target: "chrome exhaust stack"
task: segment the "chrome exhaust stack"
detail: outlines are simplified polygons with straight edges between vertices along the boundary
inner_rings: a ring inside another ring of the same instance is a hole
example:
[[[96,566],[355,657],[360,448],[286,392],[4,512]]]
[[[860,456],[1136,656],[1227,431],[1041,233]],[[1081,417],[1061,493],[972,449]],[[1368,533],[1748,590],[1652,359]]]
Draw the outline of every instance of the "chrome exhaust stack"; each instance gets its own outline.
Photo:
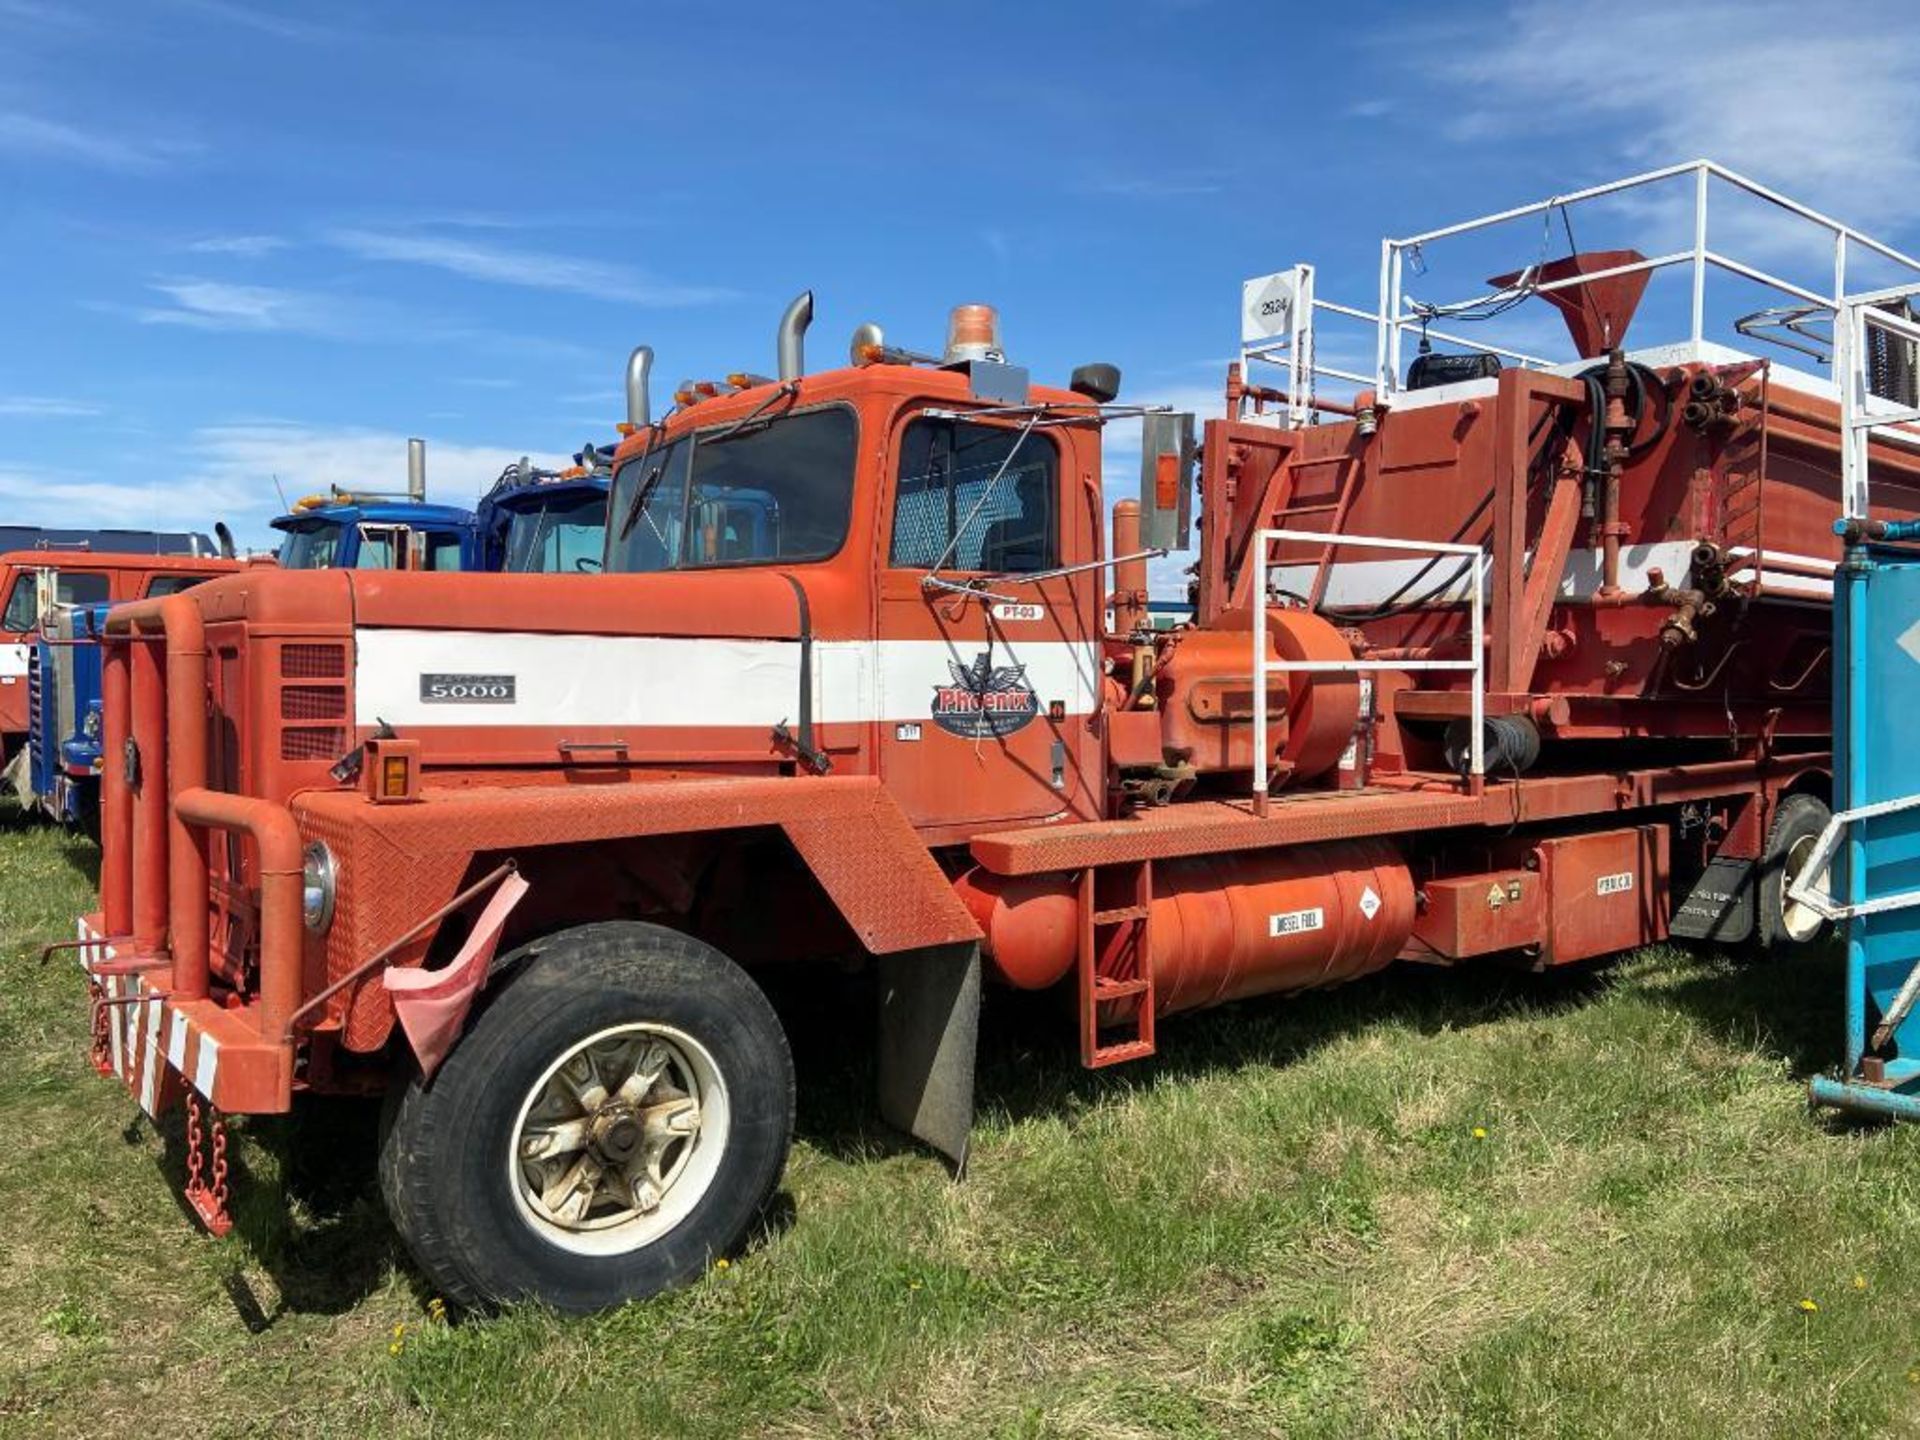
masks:
[[[813,318],[813,293],[809,290],[795,297],[781,317],[777,334],[777,373],[779,381],[788,382],[799,379],[804,372],[804,335]]]
[[[426,494],[426,477],[425,440],[418,438],[410,438],[407,443],[407,465],[408,483],[407,492],[409,499],[415,502],[424,502]]]
[[[649,382],[654,353],[650,346],[641,345],[634,348],[627,363],[625,381],[627,423],[636,430],[647,428],[651,424]]]

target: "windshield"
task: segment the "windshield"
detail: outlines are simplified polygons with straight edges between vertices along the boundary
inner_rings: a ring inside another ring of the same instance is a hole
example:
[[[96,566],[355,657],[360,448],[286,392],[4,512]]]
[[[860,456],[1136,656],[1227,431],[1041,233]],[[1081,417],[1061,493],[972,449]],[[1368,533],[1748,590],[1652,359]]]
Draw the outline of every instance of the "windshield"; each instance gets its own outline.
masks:
[[[304,525],[290,531],[278,550],[278,563],[282,568],[303,569],[330,568],[335,562],[342,526],[336,522],[317,522]]]
[[[608,514],[607,569],[628,572],[811,561],[834,555],[844,541],[849,520],[857,428],[852,410],[836,406],[781,417],[732,431],[726,426],[680,438],[629,460],[616,475]]]
[[[605,492],[595,494],[562,496],[548,500],[533,508],[513,512],[506,528],[504,570],[519,573],[550,573],[600,570],[605,546],[605,528],[608,502]]]

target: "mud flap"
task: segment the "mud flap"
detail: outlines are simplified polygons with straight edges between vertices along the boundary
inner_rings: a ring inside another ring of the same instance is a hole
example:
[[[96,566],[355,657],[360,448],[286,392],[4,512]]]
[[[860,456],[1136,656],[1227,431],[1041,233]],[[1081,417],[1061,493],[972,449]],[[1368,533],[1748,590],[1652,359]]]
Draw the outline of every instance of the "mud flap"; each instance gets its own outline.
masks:
[[[951,1159],[956,1178],[964,1176],[973,1114],[975,1069],[981,989],[981,967],[977,943],[933,946],[881,957],[878,963],[879,995],[877,1047],[879,1102],[883,1119]]]
[[[1673,914],[1668,931],[1674,938],[1713,941],[1726,944],[1742,944],[1753,936],[1756,914],[1754,861],[1723,855],[1713,858],[1691,892]]]

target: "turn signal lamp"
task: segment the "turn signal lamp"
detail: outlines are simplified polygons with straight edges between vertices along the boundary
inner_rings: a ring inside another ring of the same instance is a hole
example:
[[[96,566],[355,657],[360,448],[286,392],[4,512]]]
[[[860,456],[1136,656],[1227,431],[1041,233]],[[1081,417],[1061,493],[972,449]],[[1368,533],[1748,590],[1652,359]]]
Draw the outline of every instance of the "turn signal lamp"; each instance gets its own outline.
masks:
[[[950,364],[973,360],[1002,359],[998,315],[994,307],[984,304],[962,304],[954,307],[950,315],[944,362]]]
[[[420,746],[418,741],[393,738],[373,738],[366,741],[366,754],[363,772],[368,789],[368,798],[376,804],[410,801],[418,797]]]

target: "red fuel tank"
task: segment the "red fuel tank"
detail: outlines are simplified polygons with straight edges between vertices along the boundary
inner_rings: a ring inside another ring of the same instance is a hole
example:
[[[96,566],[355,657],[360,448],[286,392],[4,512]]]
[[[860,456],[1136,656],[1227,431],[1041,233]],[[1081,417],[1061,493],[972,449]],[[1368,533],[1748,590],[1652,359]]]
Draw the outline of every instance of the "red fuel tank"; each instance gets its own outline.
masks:
[[[1387,839],[1371,838],[1271,851],[1192,857],[1156,863],[1150,925],[1158,1013],[1190,1010],[1255,995],[1339,984],[1386,966],[1407,942],[1416,914],[1414,883],[1397,847]],[[1075,962],[1076,877],[1067,874],[1003,877],[975,868],[955,884],[986,937],[983,952],[999,979],[1019,989],[1044,989],[1069,975]]]

